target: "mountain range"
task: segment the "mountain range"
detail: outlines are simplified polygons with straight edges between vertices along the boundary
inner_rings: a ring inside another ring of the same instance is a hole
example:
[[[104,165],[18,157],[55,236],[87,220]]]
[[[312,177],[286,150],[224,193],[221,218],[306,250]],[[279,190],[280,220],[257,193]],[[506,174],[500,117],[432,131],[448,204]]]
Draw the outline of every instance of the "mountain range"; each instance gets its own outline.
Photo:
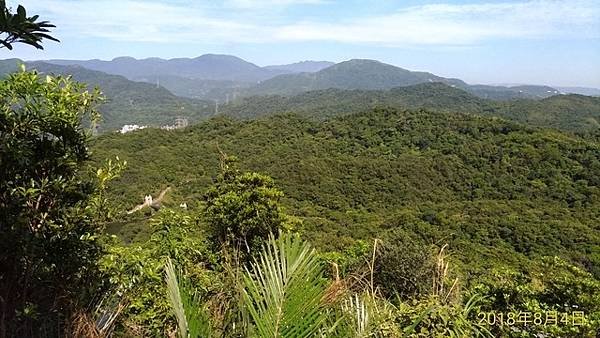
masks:
[[[131,80],[154,82],[157,77],[164,76],[175,76],[190,79],[230,81],[255,83],[264,80],[283,74],[303,72],[311,72],[318,71],[334,64],[329,62],[306,61],[287,65],[261,67],[237,57],[229,55],[206,54],[195,58],[185,58],[165,59],[157,58],[137,59],[130,57],[119,57],[110,61],[94,60],[49,60],[45,62],[61,65],[78,65],[90,69],[123,76]]]
[[[119,57],[110,61],[94,60],[49,60],[45,62],[61,65],[77,65],[90,69],[123,76],[131,80],[159,83],[177,95],[208,100],[227,101],[243,96],[264,95],[292,95],[307,91],[332,88],[343,89],[388,89],[428,82],[439,82],[458,87],[483,98],[502,100],[521,98],[530,98],[539,99],[554,95],[560,94],[559,90],[546,86],[529,85],[509,87],[504,86],[470,85],[461,80],[441,77],[430,73],[411,71],[374,60],[354,59],[336,64],[325,61],[305,61],[292,64],[261,67],[237,57],[228,55],[207,54],[194,58],[180,58],[167,60],[158,58],[136,59],[129,57]]]
[[[355,59],[336,64],[318,61],[308,61],[287,65],[260,67],[233,56],[208,54],[194,59],[176,59],[166,60],[155,58],[141,60],[125,57],[117,58],[111,61],[91,60],[87,61],[58,60],[27,62],[27,67],[46,73],[72,75],[74,79],[101,88],[108,100],[100,109],[104,118],[99,131],[117,130],[126,124],[158,126],[173,123],[176,118],[186,118],[191,122],[202,120],[219,112],[242,118],[271,115],[287,111],[318,118],[349,114],[370,109],[376,106],[386,106],[408,109],[421,108],[445,112],[462,112],[499,117],[531,125],[580,132],[593,131],[600,128],[600,98],[577,95],[561,95],[559,90],[551,87],[530,85],[502,86],[471,85],[459,79],[445,78],[426,72],[416,72],[372,60]],[[0,60],[0,75],[16,70],[20,59]]]

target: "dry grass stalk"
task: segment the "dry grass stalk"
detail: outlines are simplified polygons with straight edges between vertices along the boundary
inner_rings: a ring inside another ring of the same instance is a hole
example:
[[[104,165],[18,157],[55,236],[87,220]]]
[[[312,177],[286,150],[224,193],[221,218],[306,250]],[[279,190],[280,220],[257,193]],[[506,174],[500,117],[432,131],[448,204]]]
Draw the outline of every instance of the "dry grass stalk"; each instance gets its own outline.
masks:
[[[433,277],[432,294],[439,299],[443,300],[445,302],[449,301],[458,291],[458,278],[455,278],[452,283],[450,288],[447,290],[448,281],[449,277],[449,266],[448,255],[446,252],[448,245],[444,244],[438,253],[436,261],[436,266]]]

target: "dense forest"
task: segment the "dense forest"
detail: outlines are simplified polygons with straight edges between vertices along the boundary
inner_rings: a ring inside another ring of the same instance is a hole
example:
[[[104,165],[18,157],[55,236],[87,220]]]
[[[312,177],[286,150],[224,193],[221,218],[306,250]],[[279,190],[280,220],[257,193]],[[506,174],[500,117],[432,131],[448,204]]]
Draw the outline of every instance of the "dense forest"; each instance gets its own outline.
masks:
[[[499,94],[528,92],[539,100],[490,101],[454,87],[465,83],[455,79],[428,79],[434,75],[361,60],[339,65],[315,62],[263,68],[229,56],[252,80],[267,74],[315,70],[266,80],[253,89],[287,78],[300,79],[305,89],[323,89],[292,96],[252,97],[226,105],[217,117],[207,110],[211,102],[177,97],[162,87],[76,66],[39,63],[13,68],[14,59],[0,63],[0,217],[0,337],[196,337],[208,338],[387,337],[600,337],[600,132],[598,126],[598,98],[577,95],[541,97],[553,89],[540,86],[502,87]],[[0,0],[0,49],[19,43],[42,49],[42,40],[59,41],[50,35],[53,24],[28,14],[22,5],[13,10]],[[131,132],[95,134],[94,126],[103,121],[106,132],[126,121],[159,125],[182,115],[198,123],[179,129],[148,128]],[[352,83],[357,75],[341,71],[350,64],[367,70],[387,68],[385,76],[376,72],[364,78],[367,88],[342,87],[328,80]],[[221,63],[224,58],[212,55],[202,58],[173,60],[147,59],[143,62],[164,66]],[[95,61],[96,66],[113,67],[114,63]],[[119,61],[136,65],[138,60],[125,58]],[[220,84],[231,79],[210,79]]]
[[[282,206],[295,221],[294,229],[324,252],[339,258],[344,270],[353,268],[346,255],[358,251],[375,237],[401,246],[408,242],[411,247],[440,247],[448,243],[455,270],[466,290],[479,290],[481,281],[509,280],[515,276],[524,280],[537,280],[536,271],[542,271],[547,257],[557,257],[590,273],[590,281],[600,277],[598,222],[600,151],[598,143],[553,131],[528,127],[505,121],[456,113],[451,115],[422,110],[412,111],[378,109],[321,122],[290,114],[240,122],[222,116],[181,131],[146,130],[127,135],[106,135],[94,140],[92,150],[97,161],[117,156],[128,161],[128,169],[110,192],[117,205],[133,207],[147,194],[155,195],[167,186],[173,188],[162,204],[177,209],[183,202],[192,210],[201,209],[202,192],[210,186],[218,173],[220,154],[236,155],[241,168],[270,175],[283,192]],[[121,219],[109,228],[126,242],[142,242],[152,237],[146,214]],[[593,292],[588,297],[599,297]]]
[[[599,243],[596,233],[600,154],[598,144],[556,132],[528,128],[508,122],[460,114],[449,115],[424,111],[397,111],[390,108],[333,119],[320,123],[293,115],[281,115],[259,120],[245,121],[217,118],[180,132],[143,131],[123,136],[103,136],[94,141],[92,151],[98,160],[117,156],[127,161],[130,168],[115,187],[112,199],[132,208],[146,194],[159,192],[163,187],[172,186],[169,202],[176,206],[184,202],[193,206],[195,196],[209,185],[218,168],[219,150],[238,157],[242,168],[271,175],[285,193],[285,206],[290,213],[305,220],[306,235],[323,249],[339,250],[359,239],[366,239],[392,228],[417,227],[409,230],[431,244],[446,240],[471,264],[478,262],[486,266],[505,263],[522,264],[528,258],[562,252],[586,265],[598,275],[600,264],[593,252]]]

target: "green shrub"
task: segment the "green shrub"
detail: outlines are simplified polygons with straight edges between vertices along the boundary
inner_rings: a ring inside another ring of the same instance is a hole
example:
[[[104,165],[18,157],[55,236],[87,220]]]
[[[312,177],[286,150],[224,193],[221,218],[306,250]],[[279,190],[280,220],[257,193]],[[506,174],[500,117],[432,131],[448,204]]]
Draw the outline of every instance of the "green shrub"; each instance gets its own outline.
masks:
[[[431,246],[427,245],[420,240],[400,229],[397,229],[388,233],[382,240],[378,252],[375,264],[374,275],[374,280],[376,284],[386,297],[391,297],[397,295],[403,299],[419,296],[427,293],[431,291],[433,277],[434,275],[434,263],[433,250]]]

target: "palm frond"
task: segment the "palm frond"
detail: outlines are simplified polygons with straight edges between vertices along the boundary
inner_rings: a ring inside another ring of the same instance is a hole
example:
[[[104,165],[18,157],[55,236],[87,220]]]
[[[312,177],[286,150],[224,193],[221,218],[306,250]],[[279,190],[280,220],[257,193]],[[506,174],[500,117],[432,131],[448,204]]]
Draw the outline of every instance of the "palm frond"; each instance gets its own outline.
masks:
[[[179,338],[210,338],[212,335],[212,324],[206,308],[194,294],[191,288],[185,287],[185,283],[179,284],[175,268],[170,258],[169,258],[165,267],[165,277],[167,285],[167,290],[170,302],[174,312],[177,321]]]
[[[322,273],[322,267],[315,254],[315,250],[297,236],[289,234],[281,234],[278,240],[271,236],[260,256],[244,274],[244,305],[252,320],[255,335],[266,338],[271,337],[310,337],[317,333],[327,318],[327,311],[324,311],[323,299],[326,289],[326,283]]]
[[[183,338],[188,338],[188,324],[183,302],[180,291],[179,285],[176,274],[175,269],[170,258],[169,258],[165,267],[165,276],[167,285],[167,289],[169,300],[174,312],[177,321],[179,337]]]

